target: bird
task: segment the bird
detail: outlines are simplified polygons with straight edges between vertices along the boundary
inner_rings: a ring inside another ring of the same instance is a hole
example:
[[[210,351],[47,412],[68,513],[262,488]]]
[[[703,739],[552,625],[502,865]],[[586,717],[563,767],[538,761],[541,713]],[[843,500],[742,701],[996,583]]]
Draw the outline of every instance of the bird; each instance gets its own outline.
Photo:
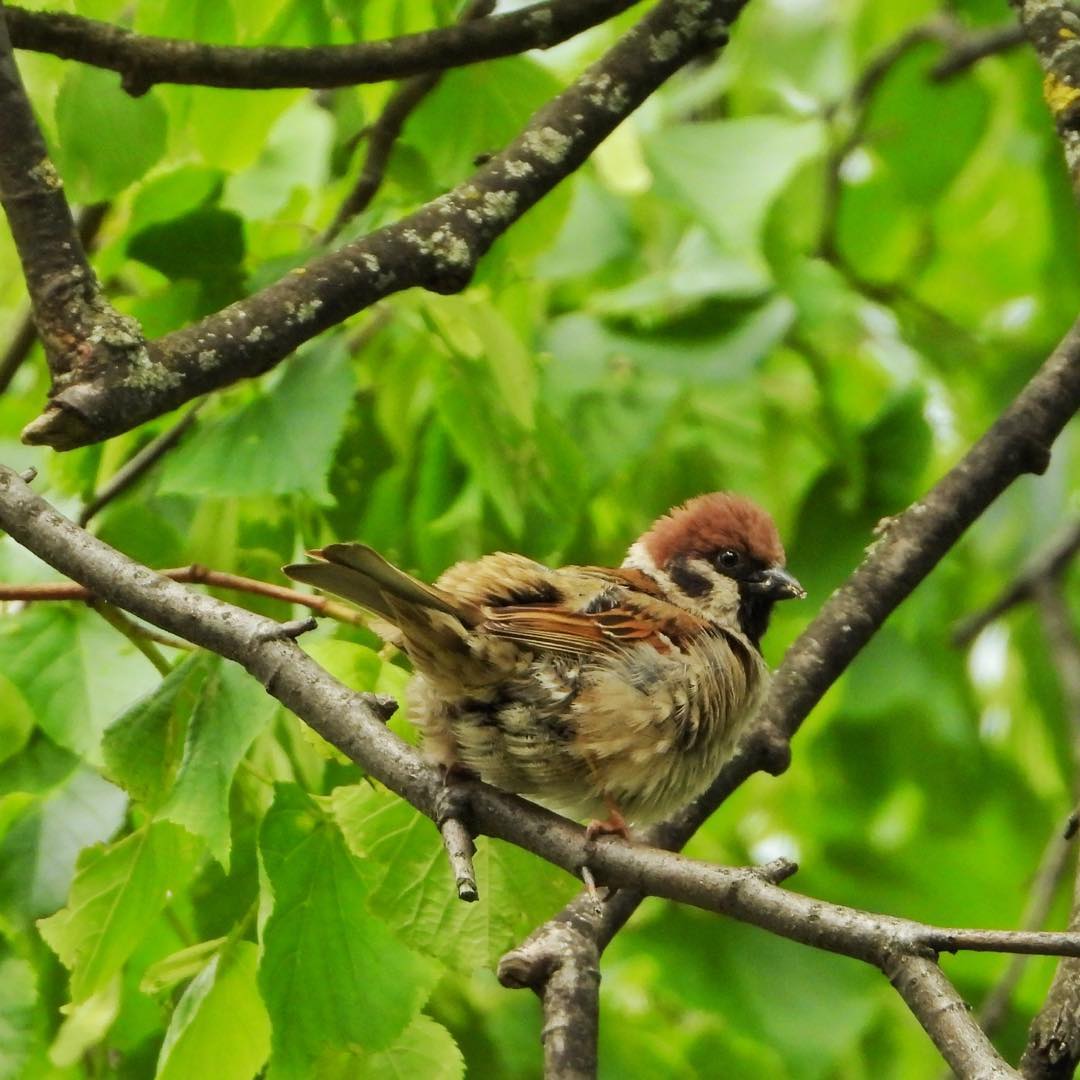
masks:
[[[521,554],[499,552],[451,566],[431,585],[419,581],[362,543],[332,543],[307,553],[313,561],[283,567],[285,575],[356,604],[373,615],[372,629],[406,653],[415,672],[406,690],[409,719],[421,730],[423,754],[447,776],[475,777],[588,823],[590,839],[610,832],[628,838],[633,827],[661,819],[690,802],[712,781],[758,710],[770,674],[759,647],[775,602],[807,595],[786,567],[784,549],[772,516],[748,498],[729,492],[714,492],[693,497],[660,517],[634,542],[619,567],[565,566],[553,569]]]

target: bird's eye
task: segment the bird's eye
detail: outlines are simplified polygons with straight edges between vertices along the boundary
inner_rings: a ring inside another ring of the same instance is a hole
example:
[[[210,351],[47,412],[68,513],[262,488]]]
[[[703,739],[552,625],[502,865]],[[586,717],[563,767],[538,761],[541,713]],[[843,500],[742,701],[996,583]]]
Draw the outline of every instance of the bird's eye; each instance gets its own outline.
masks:
[[[728,549],[721,552],[717,558],[717,562],[720,568],[730,570],[738,566],[741,560],[739,553],[730,549]]]

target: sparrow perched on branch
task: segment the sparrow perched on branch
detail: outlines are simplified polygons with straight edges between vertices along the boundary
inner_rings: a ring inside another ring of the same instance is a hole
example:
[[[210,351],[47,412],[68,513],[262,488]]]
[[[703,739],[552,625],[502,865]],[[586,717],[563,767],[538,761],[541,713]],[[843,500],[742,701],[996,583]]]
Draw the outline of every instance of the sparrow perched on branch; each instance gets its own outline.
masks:
[[[361,543],[335,543],[309,553],[317,561],[284,567],[285,574],[375,612],[377,632],[407,653],[416,673],[409,687],[410,718],[421,728],[426,756],[449,770],[468,770],[501,789],[530,796],[576,817],[593,817],[589,833],[626,832],[626,821],[653,821],[689,802],[713,780],[760,703],[768,672],[758,647],[775,601],[806,594],[784,565],[784,551],[771,516],[747,499],[726,492],[695,497],[662,517],[632,545],[620,569],[576,566],[552,569],[518,554],[498,553],[450,567],[433,586],[416,580]]]

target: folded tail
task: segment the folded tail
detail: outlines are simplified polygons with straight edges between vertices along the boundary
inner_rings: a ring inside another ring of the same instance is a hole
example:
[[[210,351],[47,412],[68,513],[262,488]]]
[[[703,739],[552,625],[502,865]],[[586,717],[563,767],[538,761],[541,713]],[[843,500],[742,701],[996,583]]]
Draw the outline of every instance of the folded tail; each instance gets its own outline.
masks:
[[[403,605],[436,611],[453,617],[466,627],[475,626],[484,617],[477,606],[420,581],[396,567],[367,545],[356,543],[334,543],[307,553],[318,561],[284,566],[282,571],[291,578],[335,595],[373,612],[400,626]]]

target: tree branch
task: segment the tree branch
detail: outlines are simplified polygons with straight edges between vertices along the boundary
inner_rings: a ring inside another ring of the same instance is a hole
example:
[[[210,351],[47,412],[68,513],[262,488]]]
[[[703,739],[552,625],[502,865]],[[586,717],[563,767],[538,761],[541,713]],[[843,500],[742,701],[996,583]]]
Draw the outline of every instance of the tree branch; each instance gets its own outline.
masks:
[[[302,592],[270,583],[216,570],[194,564],[185,567],[153,571],[174,582],[203,585],[258,595],[290,604],[300,605],[337,621],[366,626],[368,621],[357,609],[325,596]],[[82,585],[65,582],[0,585],[0,602],[9,601],[29,602],[91,600],[96,595]]]
[[[1042,1008],[1033,1021],[1021,1063],[1021,1074],[1029,1080],[1062,1080],[1072,1077],[1080,1060],[1080,963],[1073,961],[1059,964]],[[1075,777],[1080,775],[1080,645],[1060,581],[1050,578],[1041,584],[1035,594],[1052,658],[1060,680],[1072,745]],[[1069,929],[1080,930],[1080,864],[1078,864]]]
[[[111,315],[69,337],[67,355],[49,358],[55,379],[48,409],[22,432],[24,441],[67,449],[116,435],[206,392],[267,370],[305,341],[386,296],[415,285],[446,294],[464,288],[489,246],[532,206],[583,163],[601,141],[672,74],[700,52],[725,42],[727,28],[746,0],[662,0],[593,66],[529,120],[521,135],[462,184],[411,215],[291,272],[286,278],[196,324],[152,342],[104,333],[116,321]],[[50,238],[21,232],[20,249],[32,241],[34,249]],[[12,152],[0,133],[0,162]]]
[[[0,201],[7,216],[28,288],[35,324],[44,346],[54,381],[68,374],[78,353],[91,361],[98,350],[90,343],[99,340],[119,357],[142,347],[141,331],[135,322],[110,307],[88,262],[82,241],[63,192],[63,185],[47,155],[46,147],[16,68],[0,2]]]
[[[888,959],[883,969],[889,980],[927,1032],[947,1063],[961,1080],[990,1080],[1000,1078],[1016,1077],[1016,1072],[1005,1063],[986,1036],[971,1017],[968,1007],[936,963],[926,957],[899,954]]]
[[[227,88],[261,89],[294,87],[325,88],[398,79],[552,46],[614,16],[631,5],[635,0],[548,0],[471,25],[455,25],[391,39],[347,45],[300,47],[272,46],[253,47],[212,45],[184,40],[143,36],[107,23],[68,14],[35,12],[8,5],[6,11],[12,40],[17,48],[40,51],[118,72],[128,93],[142,94],[158,83],[194,84]]]
[[[29,355],[37,337],[37,330],[31,310],[21,318],[7,348],[0,358],[0,396],[6,392],[18,371]],[[84,251],[90,251],[109,209],[108,201],[82,207],[75,217],[74,224]]]
[[[545,924],[540,938],[532,936],[501,959],[497,975],[504,986],[533,989],[541,999],[544,1017],[542,1040],[544,1051],[544,1077],[554,1080],[591,1080],[596,1076],[600,978],[599,953],[591,925],[579,926],[575,918]]]
[[[1010,584],[984,609],[959,622],[953,631],[954,644],[961,647],[969,645],[985,627],[1016,605],[1031,598],[1042,584],[1062,574],[1080,548],[1080,518],[1064,527],[1056,537],[1033,557]]]
[[[443,782],[440,773],[383,725],[384,701],[351,691],[304,654],[274,621],[195,592],[131,560],[62,516],[10,469],[0,465],[0,524],[16,541],[97,596],[160,628],[240,664],[283,704],[375,778],[436,821]],[[943,928],[824,902],[779,888],[760,870],[719,866],[613,838],[589,842],[581,826],[541,807],[477,781],[460,782],[477,831],[520,846],[574,874],[586,863],[606,885],[643,891],[737,918],[797,941],[877,964],[897,950],[920,954],[958,950],[1027,952],[1080,957],[1080,934],[1019,932]]]
[[[366,208],[374,197],[383,180],[393,147],[408,118],[424,99],[441,82],[444,71],[427,72],[410,78],[397,87],[386,103],[381,114],[366,134],[366,147],[362,169],[356,181],[321,238],[322,244],[330,244],[339,234],[347,222]],[[493,0],[470,0],[457,21],[463,24],[479,18],[489,17],[495,5]]]
[[[945,81],[962,73],[989,56],[1010,50],[1023,43],[1026,37],[1023,27],[1010,23],[988,30],[964,34],[958,33],[953,36],[948,51],[931,69],[931,77],[937,81]]]
[[[1048,460],[1048,448],[1080,404],[1080,325],[1078,321],[1005,412],[967,454],[919,501],[897,518],[889,519],[861,565],[836,592],[788,652],[772,680],[758,723],[708,790],[686,809],[647,833],[648,841],[668,850],[680,849],[732,792],[757,771],[784,772],[790,757],[789,743],[807,714],[894,609],[919,583],[995,498],[1025,471],[1042,471]],[[642,891],[623,890],[605,903],[594,929],[598,946],[602,951],[645,897]],[[582,917],[592,903],[584,893],[565,907],[555,920]]]
[[[1080,14],[1065,0],[1011,0],[1027,37],[1034,49],[1045,73],[1044,94],[1064,149],[1065,158],[1075,194],[1080,198]]]

